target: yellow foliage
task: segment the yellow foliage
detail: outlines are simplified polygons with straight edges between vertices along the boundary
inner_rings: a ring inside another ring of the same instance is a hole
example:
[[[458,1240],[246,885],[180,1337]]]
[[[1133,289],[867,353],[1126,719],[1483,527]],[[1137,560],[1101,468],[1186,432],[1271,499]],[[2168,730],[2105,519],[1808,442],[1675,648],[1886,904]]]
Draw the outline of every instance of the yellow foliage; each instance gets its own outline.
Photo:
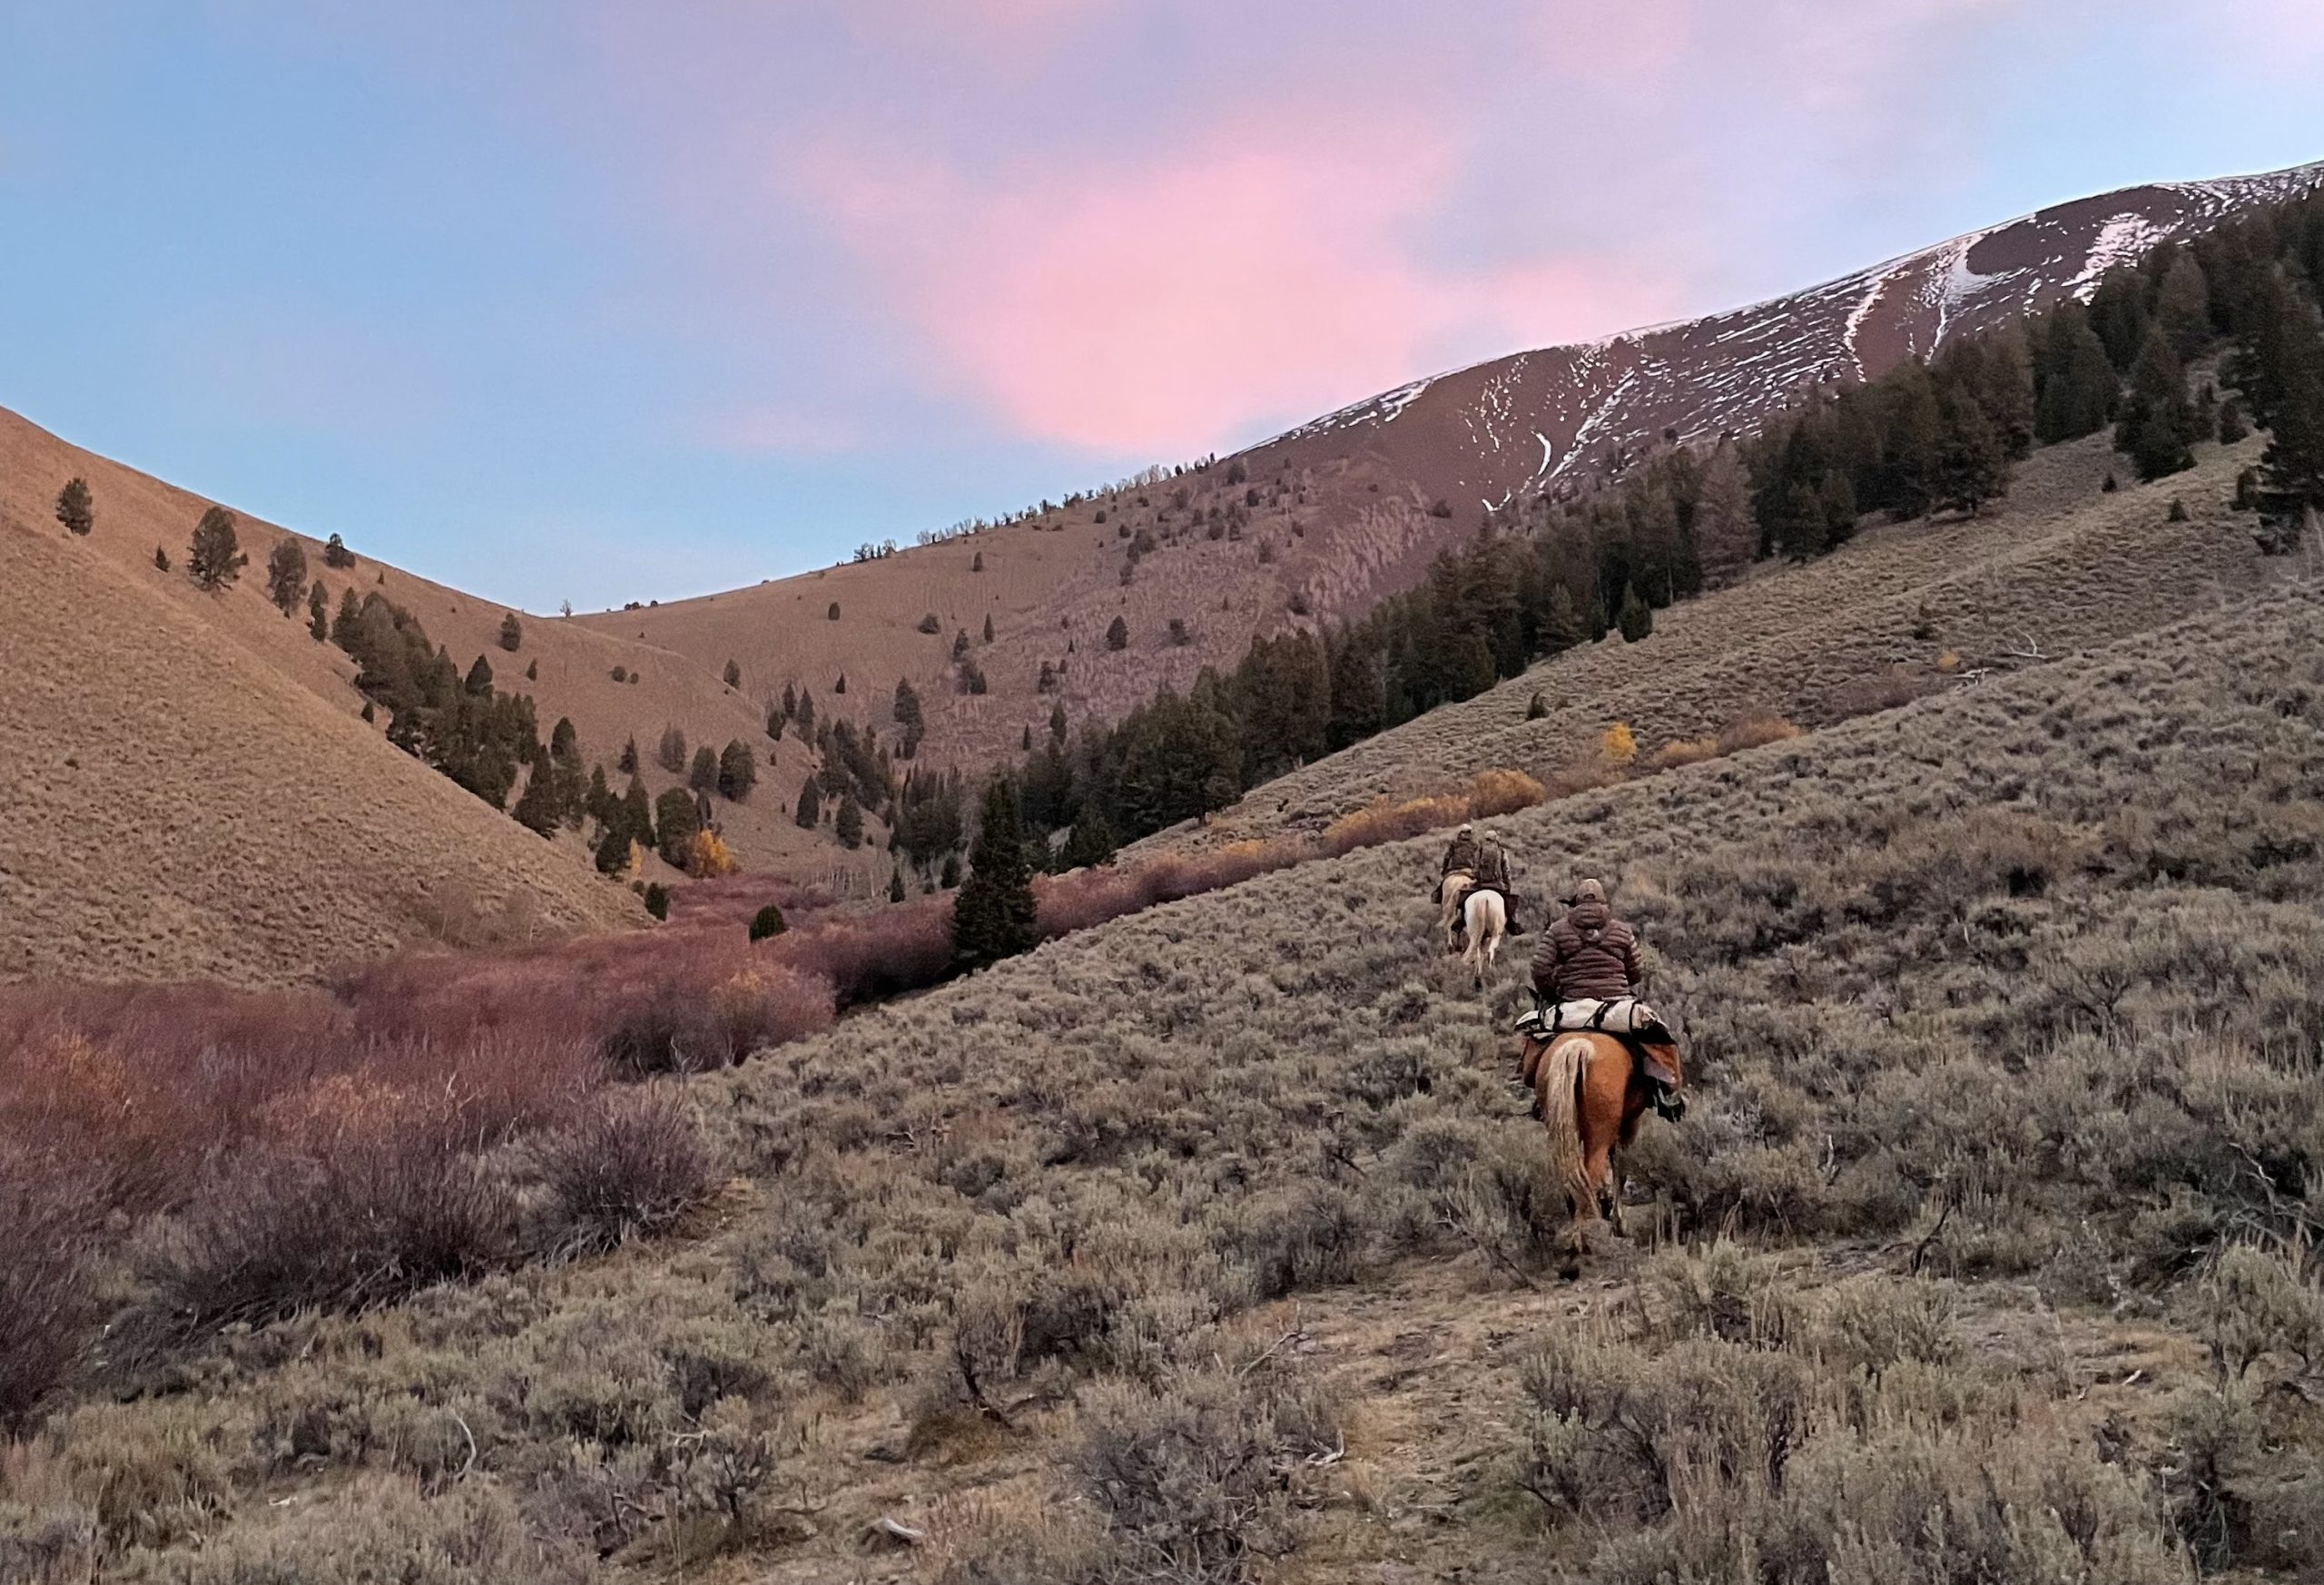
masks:
[[[684,870],[694,879],[713,879],[735,872],[738,867],[737,861],[717,833],[705,829],[695,832],[686,852]]]
[[[1549,793],[1541,782],[1526,773],[1502,768],[1489,768],[1476,773],[1471,784],[1468,802],[1472,819],[1511,813],[1543,802]]]
[[[1718,740],[1707,737],[1700,739],[1677,739],[1665,743],[1654,755],[1653,763],[1657,769],[1670,769],[1702,762],[1717,756],[1720,752],[1720,745]]]
[[[1634,734],[1627,723],[1616,722],[1608,727],[1600,737],[1600,752],[1604,758],[1616,764],[1627,765],[1634,760],[1638,751]]]
[[[1958,671],[1962,664],[1960,656],[1955,652],[1948,649],[1941,653],[1935,663],[1936,670],[1942,674],[1950,674]]]

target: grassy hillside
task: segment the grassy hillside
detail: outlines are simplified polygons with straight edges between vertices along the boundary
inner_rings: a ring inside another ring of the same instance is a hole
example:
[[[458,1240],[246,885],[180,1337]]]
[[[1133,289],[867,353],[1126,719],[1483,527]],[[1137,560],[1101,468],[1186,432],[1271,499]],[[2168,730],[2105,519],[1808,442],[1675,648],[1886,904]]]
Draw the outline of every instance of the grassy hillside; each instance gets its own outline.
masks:
[[[741,739],[762,756],[762,783],[749,802],[720,807],[728,842],[751,868],[781,870],[803,879],[885,881],[885,865],[793,825],[790,806],[813,763],[812,753],[794,739],[770,743],[757,688],[725,688],[721,661],[704,665],[670,650],[551,616],[523,615],[523,645],[512,655],[497,644],[506,608],[419,578],[363,555],[345,572],[322,566],[323,539],[243,517],[239,536],[250,561],[236,586],[217,596],[202,593],[183,574],[189,538],[208,501],[61,440],[12,413],[0,409],[0,519],[65,546],[73,555],[102,564],[116,581],[98,587],[130,587],[160,599],[204,630],[316,694],[335,713],[353,717],[361,708],[349,656],[310,637],[304,606],[287,619],[266,598],[265,566],[274,544],[288,536],[304,546],[310,576],[325,584],[334,610],[341,589],[379,593],[419,615],[430,638],[448,648],[463,673],[477,655],[487,657],[501,689],[534,695],[544,737],[560,715],[574,721],[585,763],[603,763],[611,776],[625,740],[635,737],[648,789],[655,793],[681,780],[653,764],[653,751],[665,724],[676,724],[694,745]],[[85,477],[94,496],[97,527],[86,538],[69,538],[52,517],[57,490],[75,476]],[[155,548],[166,550],[176,571],[164,576],[153,565]],[[97,652],[75,649],[76,668]],[[92,665],[87,685],[103,686]],[[611,680],[615,667],[635,682]]]
[[[5,634],[7,686],[0,691],[0,776],[12,833],[0,855],[0,979],[211,980],[271,986],[310,980],[330,967],[423,940],[514,940],[642,920],[635,898],[595,875],[576,839],[550,845],[385,743],[379,733],[158,587],[159,575],[118,566],[54,534],[0,522],[0,634]]]
[[[1678,1127],[1649,1121],[1633,1160],[1635,1247],[1606,1240],[1568,1277],[1541,1137],[1508,1082],[1516,966],[1479,998],[1430,945],[1430,840],[1306,865],[1068,938],[946,989],[861,1014],[687,1092],[717,1158],[738,1175],[669,1242],[449,1285],[352,1321],[305,1314],[143,1367],[135,1403],[91,1393],[9,1456],[0,1555],[190,1580],[355,1580],[423,1552],[440,1580],[621,1578],[946,1580],[1598,1579],[2189,1580],[2201,1569],[2296,1578],[2324,1516],[2324,1422],[2312,1399],[2324,1315],[2313,1270],[2324,1032],[2324,596],[2302,582],[2131,638],[1718,761],[1544,805],[1507,822],[1551,880],[1601,873],[1649,942],[1655,999],[1686,1026],[1694,1110]],[[179,1275],[222,1247],[224,1210],[198,1207],[150,1232]],[[556,1157],[514,1153],[489,1168],[556,1204]]]
[[[2101,436],[2039,451],[2021,468],[2008,500],[1982,517],[1926,519],[1871,528],[1834,555],[1799,566],[1768,564],[1745,584],[1658,612],[1651,637],[1632,646],[1616,635],[1559,655],[1464,704],[1446,706],[1259,788],[1205,830],[1165,832],[1156,845],[1226,842],[1316,825],[1375,799],[1409,796],[1489,765],[1545,775],[1596,758],[1601,733],[1616,721],[1630,725],[1643,762],[1670,741],[1699,739],[1753,717],[1783,717],[1810,727],[1884,707],[1980,672],[2004,672],[2152,629],[2261,586],[2278,571],[2255,551],[2248,515],[2230,510],[2236,472],[2256,461],[2260,442],[2199,447],[2196,469],[2142,487]],[[2125,481],[2117,491],[2101,489],[2110,472]],[[2188,517],[2171,521],[2174,500]],[[1537,694],[1546,714],[1530,715]]]

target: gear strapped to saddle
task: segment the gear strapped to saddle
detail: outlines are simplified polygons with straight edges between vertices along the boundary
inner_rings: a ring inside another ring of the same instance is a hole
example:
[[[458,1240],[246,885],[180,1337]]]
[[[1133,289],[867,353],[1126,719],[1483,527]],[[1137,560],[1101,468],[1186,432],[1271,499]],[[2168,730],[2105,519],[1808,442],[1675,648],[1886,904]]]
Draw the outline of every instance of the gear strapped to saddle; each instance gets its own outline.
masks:
[[[1543,1005],[1521,1014],[1515,1023],[1515,1031],[1529,1039],[1545,1041],[1561,1033],[1595,1033],[1613,1036],[1630,1047],[1657,1089],[1656,1108],[1672,1119],[1679,1078],[1647,1049],[1653,1045],[1679,1046],[1677,1034],[1651,1008],[1635,997],[1607,999],[1584,999]]]

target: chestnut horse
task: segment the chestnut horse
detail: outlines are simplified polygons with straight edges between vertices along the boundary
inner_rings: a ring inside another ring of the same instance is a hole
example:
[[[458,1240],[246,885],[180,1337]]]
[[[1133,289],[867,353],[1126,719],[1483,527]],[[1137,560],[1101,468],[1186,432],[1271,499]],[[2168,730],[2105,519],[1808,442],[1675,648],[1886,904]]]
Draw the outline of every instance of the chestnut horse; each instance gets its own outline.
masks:
[[[1599,1033],[1564,1032],[1525,1039],[1521,1067],[1521,1078],[1535,1089],[1541,1118],[1550,1137],[1553,1169],[1578,1221],[1594,1210],[1619,1236],[1621,1232],[1622,1152],[1633,1138],[1640,1118],[1652,1101],[1653,1090],[1639,1052],[1619,1037]],[[1677,1081],[1681,1072],[1677,1046],[1656,1041],[1649,1048],[1652,1058]]]

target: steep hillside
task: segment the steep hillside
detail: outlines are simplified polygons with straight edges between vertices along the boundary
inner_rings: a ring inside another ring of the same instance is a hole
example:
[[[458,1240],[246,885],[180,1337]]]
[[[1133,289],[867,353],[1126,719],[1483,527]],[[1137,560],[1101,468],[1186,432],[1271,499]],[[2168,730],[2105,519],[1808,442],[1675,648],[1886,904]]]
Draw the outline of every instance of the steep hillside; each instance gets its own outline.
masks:
[[[681,780],[652,763],[663,727],[676,724],[693,745],[742,740],[762,755],[762,783],[750,802],[719,805],[725,835],[747,865],[861,888],[886,874],[868,855],[845,854],[826,832],[812,836],[792,823],[790,804],[813,765],[812,753],[795,739],[771,744],[756,688],[725,688],[719,665],[704,666],[672,650],[553,617],[523,615],[523,644],[513,655],[497,642],[507,610],[362,556],[350,570],[325,567],[322,536],[295,533],[244,516],[239,535],[250,562],[236,587],[216,596],[197,589],[183,574],[189,537],[209,501],[63,441],[15,414],[0,409],[0,517],[101,564],[113,576],[94,588],[133,587],[159,600],[352,719],[364,704],[352,684],[355,667],[340,649],[310,639],[304,606],[287,618],[267,601],[265,574],[268,554],[286,536],[304,546],[310,576],[324,585],[334,610],[341,589],[379,593],[413,612],[464,672],[478,655],[488,659],[500,688],[534,695],[544,734],[561,715],[574,721],[585,763],[602,763],[620,788],[615,767],[625,740],[636,739],[648,789],[657,792]],[[94,498],[97,527],[87,538],[68,538],[53,519],[57,490],[76,475],[88,480]],[[82,650],[74,662],[94,687],[97,651]],[[153,565],[155,548],[165,550],[177,571],[164,576]],[[616,666],[629,681],[613,682]]]
[[[2152,247],[2324,182],[2322,163],[2262,176],[2142,186],[2053,207],[1801,292],[1700,320],[1512,356],[1400,388],[1335,412],[1196,472],[1110,490],[963,538],[709,597],[584,618],[601,632],[678,651],[714,674],[731,656],[765,691],[792,679],[824,696],[840,674],[882,707],[901,675],[929,701],[929,758],[979,764],[1008,753],[1061,702],[1070,718],[1117,718],[1166,683],[1184,689],[1203,665],[1233,665],[1254,636],[1358,611],[1415,581],[1437,552],[1473,533],[1487,508],[1532,495],[1581,493],[1660,448],[1749,429],[1821,384],[1866,377],[2068,293],[2088,296],[2106,271]],[[990,692],[971,696],[951,658],[955,635],[965,631]],[[1103,634],[1118,615],[1128,629],[1126,649],[1108,651]],[[1054,695],[1038,691],[1044,662],[1059,671]]]
[[[17,1454],[0,1537],[66,1577],[369,1578],[424,1554],[448,1581],[717,1577],[822,1581],[1351,1580],[2043,1580],[2184,1585],[2202,1571],[2302,1579],[2324,1485],[2313,1247],[2324,1016],[2324,599],[2306,578],[2112,646],[1512,819],[1521,844],[1603,874],[1646,936],[1657,1001],[1686,1025],[1693,1108],[1680,1125],[1649,1119],[1630,1159],[1632,1244],[1603,1235],[1574,1272],[1541,1135],[1508,1080],[1515,965],[1480,997],[1431,942],[1433,842],[1364,851],[1116,921],[691,1084],[683,1093],[734,1178],[665,1245],[519,1268],[350,1318],[310,1313],[192,1343],[140,1392],[90,1390]],[[185,1212],[192,1234],[265,1224],[261,1197]],[[127,1491],[192,1492],[155,1522]]]
[[[243,625],[201,612],[149,566],[140,571],[0,510],[0,797],[11,813],[0,856],[0,979],[209,980],[250,986],[306,982],[335,966],[417,941],[507,940],[643,920],[634,897],[594,875],[576,841],[550,845],[402,753],[241,631],[281,622],[270,607]],[[231,608],[259,603],[247,593],[221,598]]]
[[[1315,826],[1376,799],[1411,796],[1492,765],[1546,776],[1597,759],[1601,733],[1618,721],[1630,726],[1643,763],[1671,741],[1699,739],[1752,718],[1777,717],[1811,727],[2153,629],[2264,585],[2281,572],[2256,551],[2249,515],[2231,510],[2236,473],[2256,460],[2261,441],[2199,447],[2197,468],[2152,484],[2104,491],[2102,481],[2122,467],[2102,436],[2039,451],[2023,468],[2007,504],[1982,517],[1923,520],[1871,529],[1833,555],[1803,566],[1766,565],[1751,581],[1660,612],[1650,638],[1631,645],[1616,635],[1554,657],[1465,703],[1445,706],[1262,786],[1205,828],[1182,827],[1150,840],[1155,847],[1205,845]],[[2170,519],[2173,501],[2186,508],[2185,521]]]

